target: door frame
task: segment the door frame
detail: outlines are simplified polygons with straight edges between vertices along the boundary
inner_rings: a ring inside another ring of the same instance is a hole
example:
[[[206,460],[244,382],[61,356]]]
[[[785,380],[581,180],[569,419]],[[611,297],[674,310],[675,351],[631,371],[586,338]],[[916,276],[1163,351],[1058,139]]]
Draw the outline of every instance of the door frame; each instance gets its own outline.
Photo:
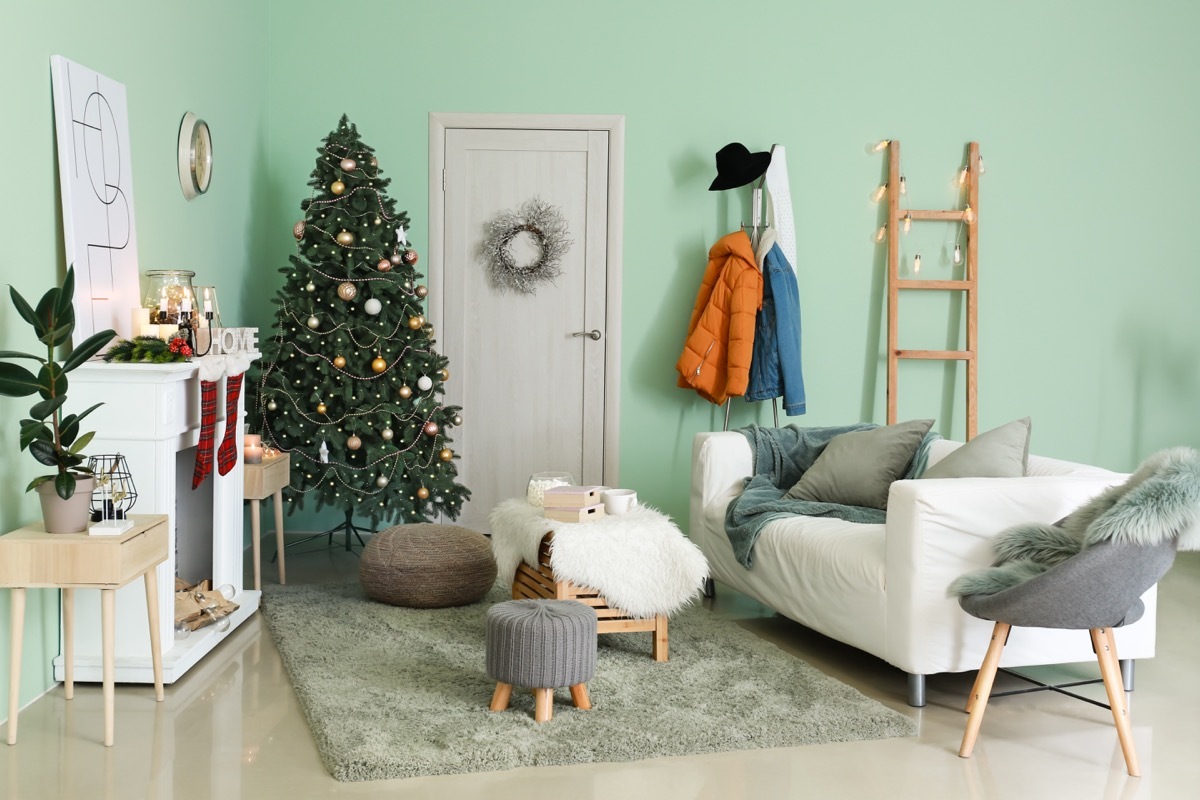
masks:
[[[447,129],[507,129],[608,131],[608,180],[605,315],[605,340],[602,483],[609,486],[619,486],[620,394],[623,240],[624,115],[471,113],[431,112],[429,116],[429,245],[427,278],[431,296],[446,304],[451,300],[444,295],[444,259],[445,211],[444,199],[445,137]],[[442,309],[439,303],[427,302],[427,314],[435,330],[442,330]]]

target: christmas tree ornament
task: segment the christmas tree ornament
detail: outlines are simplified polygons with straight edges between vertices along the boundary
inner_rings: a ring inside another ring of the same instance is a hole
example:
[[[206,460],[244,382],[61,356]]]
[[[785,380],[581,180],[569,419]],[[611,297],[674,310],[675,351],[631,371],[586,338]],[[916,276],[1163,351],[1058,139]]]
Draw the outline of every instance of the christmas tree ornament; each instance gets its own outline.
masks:
[[[342,181],[338,180],[333,182],[330,186],[330,192],[336,196],[340,196],[345,190],[345,185]]]
[[[399,388],[398,393],[401,398],[406,400],[410,398],[413,393],[411,388],[407,385],[403,385]]]
[[[417,383],[418,389],[422,391],[429,391],[433,385],[432,379],[427,376],[423,375],[419,377]]]
[[[463,417],[459,414],[455,414],[452,421],[455,426],[461,426],[463,423]]]
[[[423,431],[428,436],[436,436],[439,432],[440,428],[436,422],[429,420],[424,426]]]
[[[386,360],[377,356],[371,363],[372,370],[376,373],[382,373],[387,369],[388,365]]]
[[[402,224],[397,226],[395,233],[398,245],[400,246],[407,247],[408,243],[407,239],[405,226]]]
[[[440,368],[436,373],[439,379],[444,382],[449,380],[449,371],[445,368]]]
[[[320,463],[328,463],[329,459],[329,453],[327,443],[323,440],[322,440],[318,451]]]
[[[293,234],[296,239],[299,240],[303,238],[305,232],[306,224],[304,220],[299,220],[293,227]]]
[[[419,329],[423,326],[424,322],[423,318],[420,315],[409,317],[408,323],[408,327],[413,330]]]
[[[352,451],[356,451],[360,449],[362,445],[362,440],[356,435],[351,435],[346,442],[346,448]]]
[[[339,355],[334,358],[332,363],[335,368],[339,369],[343,369],[347,363],[345,358]]]
[[[326,414],[327,410],[327,406],[323,403],[319,403],[316,407],[317,413],[322,415]]]
[[[430,323],[426,323],[422,329],[426,336],[431,339],[434,337],[435,331],[434,326]]]
[[[316,287],[310,280],[305,286],[305,291],[310,293],[315,291]]]
[[[393,430],[389,427],[384,427],[380,432],[381,438],[385,441],[391,441],[394,436]]]
[[[418,253],[414,249],[409,249],[404,252],[402,257],[405,264],[411,266],[415,265],[419,259]]]
[[[343,230],[338,233],[335,238],[340,245],[347,246],[353,245],[355,241],[355,237],[353,233]]]
[[[386,258],[381,258],[378,262],[376,266],[377,270],[381,272],[386,272],[390,271],[393,265],[390,260]]]
[[[377,487],[381,488],[385,488],[389,483],[389,479],[383,475],[377,477],[375,482]]]
[[[357,162],[351,158],[345,158],[341,160],[339,167],[344,171],[349,172],[354,171],[357,167]]]
[[[389,256],[389,260],[393,265],[398,266],[402,264],[403,262],[402,256],[398,253],[394,253]]]
[[[378,162],[376,157],[372,157],[370,161],[370,163],[372,167],[376,167],[378,166]]]
[[[314,315],[309,317],[306,324],[308,328],[315,330],[320,327],[320,322],[318,318]]]
[[[423,486],[418,489],[416,493],[417,497],[423,500],[428,498],[430,494],[429,490]]]
[[[440,459],[445,462],[450,462],[453,458],[453,451],[448,448],[443,448],[438,454]]]
[[[345,301],[351,301],[357,296],[358,292],[357,288],[354,283],[344,282],[338,285],[337,293],[340,298]]]
[[[428,288],[423,285],[418,285],[415,289],[415,293],[418,298],[425,298],[428,294]]]
[[[364,304],[364,311],[369,315],[375,316],[381,312],[382,308],[381,302],[375,298],[369,298]]]
[[[274,400],[270,400],[267,404],[267,409],[272,412],[278,410],[278,403]]]

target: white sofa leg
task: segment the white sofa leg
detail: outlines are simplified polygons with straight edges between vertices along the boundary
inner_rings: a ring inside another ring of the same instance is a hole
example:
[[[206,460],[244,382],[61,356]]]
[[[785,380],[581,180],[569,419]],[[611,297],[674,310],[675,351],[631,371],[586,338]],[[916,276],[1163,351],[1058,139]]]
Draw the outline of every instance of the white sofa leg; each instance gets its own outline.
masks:
[[[1134,691],[1135,675],[1135,659],[1121,659],[1119,662],[1124,691],[1129,692]]]
[[[908,705],[915,707],[924,707],[926,704],[926,676],[922,674],[907,673],[908,695]]]

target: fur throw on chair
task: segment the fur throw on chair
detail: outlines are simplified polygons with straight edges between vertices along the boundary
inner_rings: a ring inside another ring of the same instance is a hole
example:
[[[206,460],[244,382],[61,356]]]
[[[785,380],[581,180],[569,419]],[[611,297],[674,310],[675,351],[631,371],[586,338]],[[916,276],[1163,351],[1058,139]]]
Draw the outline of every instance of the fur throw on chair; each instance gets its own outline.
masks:
[[[1097,542],[1106,541],[1144,545],[1154,545],[1176,537],[1179,550],[1200,550],[1200,452],[1187,446],[1162,450],[1148,458],[1126,482],[1108,489],[1055,524],[1031,523],[1011,527],[996,535],[992,544],[996,559],[993,566],[963,574],[950,585],[949,592],[952,596],[994,594],[1024,582]]]

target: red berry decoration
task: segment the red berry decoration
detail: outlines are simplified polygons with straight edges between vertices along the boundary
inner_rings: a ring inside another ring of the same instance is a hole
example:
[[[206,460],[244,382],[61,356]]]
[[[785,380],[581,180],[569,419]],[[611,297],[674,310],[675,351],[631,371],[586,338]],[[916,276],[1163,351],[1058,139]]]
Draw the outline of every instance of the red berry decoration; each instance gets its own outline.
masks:
[[[402,257],[405,264],[411,266],[416,264],[419,258],[418,253],[414,250],[410,249],[405,251]]]

